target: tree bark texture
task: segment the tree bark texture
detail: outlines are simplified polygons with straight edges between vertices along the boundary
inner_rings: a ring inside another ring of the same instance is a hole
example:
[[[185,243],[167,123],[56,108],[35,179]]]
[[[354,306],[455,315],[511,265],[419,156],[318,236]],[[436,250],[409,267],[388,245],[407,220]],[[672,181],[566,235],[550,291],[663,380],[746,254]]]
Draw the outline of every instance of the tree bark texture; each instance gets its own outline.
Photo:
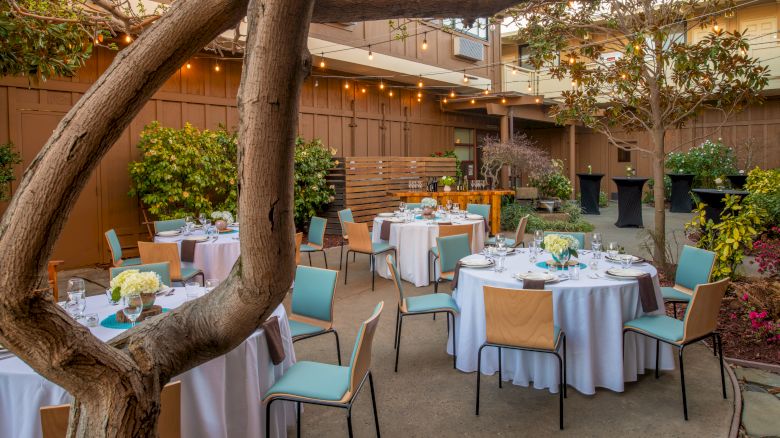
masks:
[[[654,245],[654,259],[665,272],[669,273],[666,246],[665,200],[665,186],[664,182],[665,174],[665,130],[661,129],[656,129],[652,134],[655,146],[652,160],[654,184],[653,188],[654,210],[654,235],[653,239]]]
[[[159,408],[159,393],[170,378],[233,349],[251,334],[283,298],[290,285],[294,256],[292,202],[293,151],[301,83],[309,68],[305,45],[309,21],[353,21],[408,16],[462,16],[464,11],[476,17],[491,14],[517,1],[457,0],[412,1],[408,2],[324,0],[314,5],[313,0],[252,0],[249,10],[249,28],[239,100],[239,205],[242,213],[241,258],[226,281],[208,295],[130,329],[107,344],[100,341],[53,303],[42,272],[74,203],[97,164],[150,97],[181,65],[220,33],[236,25],[247,11],[248,0],[192,0],[176,2],[130,46],[122,50],[108,69],[67,114],[26,171],[0,225],[0,341],[43,376],[75,396],[68,436],[155,436]]]

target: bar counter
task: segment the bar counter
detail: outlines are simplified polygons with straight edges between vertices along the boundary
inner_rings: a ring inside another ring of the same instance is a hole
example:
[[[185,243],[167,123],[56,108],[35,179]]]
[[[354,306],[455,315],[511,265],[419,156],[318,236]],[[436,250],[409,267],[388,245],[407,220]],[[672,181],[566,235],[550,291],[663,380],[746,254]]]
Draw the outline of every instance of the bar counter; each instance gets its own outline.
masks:
[[[424,198],[428,197],[436,199],[440,205],[444,205],[448,200],[458,204],[461,209],[466,209],[468,204],[491,204],[490,222],[491,232],[498,233],[501,229],[500,223],[501,213],[501,199],[503,195],[510,195],[514,196],[515,192],[512,190],[489,190],[467,191],[453,191],[448,192],[442,191],[433,192],[423,191],[388,191],[390,195],[398,197],[399,201],[415,203],[419,202]]]

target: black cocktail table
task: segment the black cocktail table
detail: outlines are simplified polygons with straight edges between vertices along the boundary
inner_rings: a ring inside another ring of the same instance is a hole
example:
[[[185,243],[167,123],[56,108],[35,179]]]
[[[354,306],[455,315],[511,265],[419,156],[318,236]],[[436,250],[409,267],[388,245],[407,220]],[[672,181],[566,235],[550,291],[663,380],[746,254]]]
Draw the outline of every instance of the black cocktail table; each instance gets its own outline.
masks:
[[[690,193],[695,175],[691,174],[667,174],[671,180],[671,189],[670,212],[683,213],[688,213],[692,211],[693,203]]]
[[[642,200],[642,189],[648,178],[626,177],[615,177],[612,178],[616,185],[618,190],[618,219],[615,225],[620,228],[629,227],[635,227],[642,228],[643,224],[641,198]]]
[[[733,189],[737,190],[741,190],[743,189],[747,179],[747,174],[737,174],[735,175],[727,175],[727,177],[731,183]]]
[[[721,215],[725,205],[725,195],[732,195],[739,196],[741,198],[749,194],[749,192],[740,190],[729,190],[707,189],[693,189],[693,191],[699,198],[702,203],[706,204],[705,209],[705,214],[707,219],[711,219],[716,224],[721,221]]]
[[[581,205],[582,213],[600,215],[599,206],[600,182],[604,174],[577,173],[580,181]]]

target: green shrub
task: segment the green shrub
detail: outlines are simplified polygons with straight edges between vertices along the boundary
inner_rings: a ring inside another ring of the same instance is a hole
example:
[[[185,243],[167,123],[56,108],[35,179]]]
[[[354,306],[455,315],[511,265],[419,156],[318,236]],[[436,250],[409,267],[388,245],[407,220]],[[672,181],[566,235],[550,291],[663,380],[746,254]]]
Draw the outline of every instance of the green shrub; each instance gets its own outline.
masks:
[[[554,231],[579,232],[589,232],[594,229],[593,225],[581,218],[581,214],[579,206],[571,202],[564,203],[562,210],[570,215],[569,221],[549,221],[544,219],[531,207],[517,203],[506,205],[502,207],[501,218],[501,225],[503,230],[515,230],[518,225],[521,218],[526,215],[530,215],[528,221],[526,231],[533,232],[537,230]]]
[[[647,189],[644,193],[642,201],[643,203],[653,205],[654,203],[654,178],[649,178],[647,182]],[[671,197],[671,178],[667,176],[664,176],[664,192],[665,200],[669,200]]]
[[[563,161],[552,159],[553,171],[531,177],[529,181],[529,186],[538,188],[541,198],[551,198],[568,199],[573,190],[572,182],[563,174]]]
[[[129,168],[132,184],[129,195],[138,197],[155,219],[181,218],[187,215],[209,214],[214,210],[236,212],[237,202],[236,135],[223,129],[201,131],[187,123],[183,129],[166,128],[153,121],[143,131],[137,146],[141,152],[141,161],[130,163]]]
[[[750,193],[746,198],[746,202],[757,206],[765,211],[766,215],[765,219],[767,225],[775,225],[780,224],[780,169],[776,169],[762,170],[757,167],[749,172],[745,188]]]
[[[720,138],[716,141],[709,140],[685,152],[670,152],[666,158],[666,168],[672,173],[694,174],[694,188],[716,188],[715,178],[737,173],[737,158],[734,150],[723,143]]]
[[[8,199],[9,193],[9,183],[15,179],[13,170],[13,166],[21,162],[19,154],[13,150],[13,146],[10,142],[6,144],[0,144],[0,201],[4,201]]]
[[[308,142],[299,137],[296,141],[295,153],[294,198],[294,213],[296,226],[301,230],[309,222],[310,218],[318,213],[326,205],[334,200],[335,188],[327,183],[326,178],[330,170],[338,164],[333,158],[336,153],[335,149],[328,149],[319,138]]]

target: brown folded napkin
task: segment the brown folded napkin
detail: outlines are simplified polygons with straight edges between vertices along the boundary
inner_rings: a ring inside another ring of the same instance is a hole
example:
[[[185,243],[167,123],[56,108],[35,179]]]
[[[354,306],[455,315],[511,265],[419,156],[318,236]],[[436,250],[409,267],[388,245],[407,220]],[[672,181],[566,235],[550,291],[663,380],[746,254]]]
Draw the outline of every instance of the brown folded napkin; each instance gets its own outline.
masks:
[[[545,286],[545,281],[540,279],[524,279],[523,282],[523,289],[530,290],[544,290]]]
[[[190,262],[190,263],[194,262],[195,246],[196,248],[197,241],[193,240],[188,240],[186,239],[181,241],[181,261],[184,262]]]
[[[380,235],[380,239],[385,241],[389,241],[390,237],[390,233],[392,222],[391,222],[387,220],[383,220],[381,226]]]
[[[645,273],[638,277],[639,291],[640,301],[644,312],[647,313],[652,312],[658,309],[658,303],[657,301],[652,278],[649,274]]]
[[[270,356],[274,365],[277,365],[285,359],[285,353],[280,331],[278,317],[275,316],[268,319],[262,324],[264,330]]]
[[[455,266],[453,278],[451,282],[451,289],[454,290],[457,288],[459,274],[460,268],[461,270],[462,265],[461,261],[458,261]]]
[[[440,221],[442,222],[438,222],[438,224],[439,226],[444,225],[452,225],[452,222],[448,221]]]

